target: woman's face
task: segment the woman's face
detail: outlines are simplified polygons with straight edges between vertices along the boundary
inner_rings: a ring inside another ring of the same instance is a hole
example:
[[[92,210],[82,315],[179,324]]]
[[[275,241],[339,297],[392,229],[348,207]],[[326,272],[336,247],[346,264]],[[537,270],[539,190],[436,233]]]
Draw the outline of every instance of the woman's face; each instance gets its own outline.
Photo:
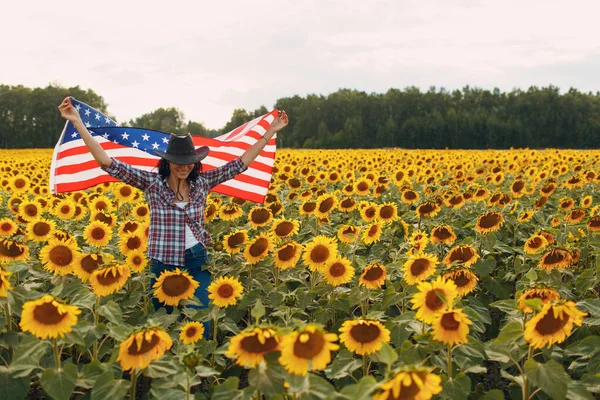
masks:
[[[169,163],[170,173],[172,174],[179,179],[186,179],[192,170],[193,170],[194,164],[191,164],[181,165],[170,162]]]

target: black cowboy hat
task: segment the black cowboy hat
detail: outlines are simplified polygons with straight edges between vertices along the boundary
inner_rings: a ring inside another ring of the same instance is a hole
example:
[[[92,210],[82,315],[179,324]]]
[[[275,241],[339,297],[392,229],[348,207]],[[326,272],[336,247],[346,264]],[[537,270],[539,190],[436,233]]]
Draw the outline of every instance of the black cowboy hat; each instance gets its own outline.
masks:
[[[179,135],[171,134],[168,144],[166,152],[153,151],[159,156],[173,163],[182,165],[189,164],[194,164],[205,158],[209,152],[209,147],[205,146],[195,149],[191,135],[189,133],[185,135]]]

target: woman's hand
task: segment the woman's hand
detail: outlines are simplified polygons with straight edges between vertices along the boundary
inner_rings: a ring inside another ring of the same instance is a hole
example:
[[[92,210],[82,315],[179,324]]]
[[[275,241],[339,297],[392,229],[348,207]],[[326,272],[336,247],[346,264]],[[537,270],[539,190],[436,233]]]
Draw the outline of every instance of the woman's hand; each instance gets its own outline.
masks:
[[[73,123],[78,120],[80,120],[80,116],[78,112],[72,105],[71,101],[71,97],[66,97],[63,101],[58,107],[62,117]]]
[[[285,111],[279,111],[279,115],[275,118],[270,127],[276,132],[277,132],[283,128],[288,125],[288,117]]]

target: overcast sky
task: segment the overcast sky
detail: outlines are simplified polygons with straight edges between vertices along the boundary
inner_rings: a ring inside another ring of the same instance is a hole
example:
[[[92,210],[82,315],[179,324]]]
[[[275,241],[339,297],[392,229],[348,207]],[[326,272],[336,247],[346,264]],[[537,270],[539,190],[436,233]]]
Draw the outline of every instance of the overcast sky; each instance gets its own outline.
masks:
[[[372,92],[384,92],[391,87],[417,86],[425,90],[432,86],[454,89],[469,85],[489,89],[497,87],[504,91],[553,84],[565,91],[572,87],[586,91],[600,91],[600,0],[503,0],[377,1],[373,0],[319,1],[158,1],[34,1],[21,0],[3,4],[0,28],[0,84],[44,87],[51,82],[91,89],[105,98],[109,112],[122,122],[162,107],[179,107],[188,119],[204,123],[209,128],[220,128],[228,121],[234,108],[254,109],[264,105],[270,110],[278,98],[313,93],[326,95],[341,88],[352,88]]]

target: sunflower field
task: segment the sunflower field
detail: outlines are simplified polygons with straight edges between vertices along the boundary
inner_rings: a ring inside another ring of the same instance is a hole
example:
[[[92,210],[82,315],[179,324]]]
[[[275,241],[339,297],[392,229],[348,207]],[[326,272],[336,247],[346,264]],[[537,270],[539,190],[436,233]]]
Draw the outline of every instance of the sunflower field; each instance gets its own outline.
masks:
[[[207,265],[212,275],[208,307],[203,308],[193,292],[198,285],[184,268],[151,277],[146,252],[150,212],[140,191],[121,183],[99,185],[82,192],[50,195],[48,185],[51,150],[0,150],[0,397],[4,399],[121,399],[432,399],[592,399],[600,397],[600,152],[563,150],[439,151],[389,149],[359,151],[279,150],[270,189],[263,205],[211,193],[205,208],[206,225],[213,239]]]

